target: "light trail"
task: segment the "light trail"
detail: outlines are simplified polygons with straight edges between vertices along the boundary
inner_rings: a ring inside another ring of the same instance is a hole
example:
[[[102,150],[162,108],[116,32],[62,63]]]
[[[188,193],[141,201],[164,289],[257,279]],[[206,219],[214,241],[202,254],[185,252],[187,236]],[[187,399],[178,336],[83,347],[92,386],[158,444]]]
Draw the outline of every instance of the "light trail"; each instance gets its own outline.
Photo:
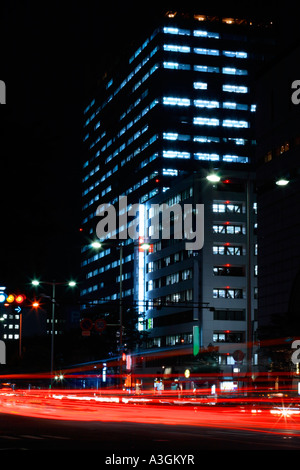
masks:
[[[150,394],[146,395],[134,396],[113,390],[98,392],[94,390],[24,390],[14,391],[2,390],[0,394],[0,413],[53,420],[143,423],[166,425],[178,425],[219,428],[231,430],[243,430],[292,436],[300,439],[300,408],[294,400],[270,404],[268,399],[244,400],[233,398],[221,398],[219,403],[211,397],[185,398],[180,399],[174,395],[164,394],[158,397]]]

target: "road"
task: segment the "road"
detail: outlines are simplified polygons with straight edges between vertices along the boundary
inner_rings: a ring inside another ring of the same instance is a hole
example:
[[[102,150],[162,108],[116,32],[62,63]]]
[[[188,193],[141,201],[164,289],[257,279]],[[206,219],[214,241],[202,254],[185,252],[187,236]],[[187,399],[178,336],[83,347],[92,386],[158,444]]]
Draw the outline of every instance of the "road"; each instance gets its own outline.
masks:
[[[192,453],[197,459],[200,451],[211,450],[300,450],[300,436],[294,436],[287,432],[286,435],[269,434],[250,431],[189,426],[112,422],[66,421],[43,419],[1,414],[0,419],[0,450],[12,451],[19,450],[63,450],[67,451],[84,450],[97,450],[102,459],[118,453],[135,456],[137,455],[167,453],[174,455]]]
[[[17,450],[69,451],[84,450],[96,450],[100,462],[123,455],[140,457],[140,466],[142,456],[146,456],[144,464],[149,464],[148,459],[156,455],[169,455],[171,459],[177,456],[193,456],[194,462],[202,458],[204,451],[219,450],[300,450],[300,414],[273,415],[269,410],[250,409],[238,406],[225,407],[219,406],[215,407],[168,403],[162,401],[147,403],[135,399],[131,402],[110,402],[108,396],[103,403],[92,396],[77,396],[65,394],[54,394],[50,396],[48,391],[30,394],[3,394],[0,398],[0,450],[10,452]]]

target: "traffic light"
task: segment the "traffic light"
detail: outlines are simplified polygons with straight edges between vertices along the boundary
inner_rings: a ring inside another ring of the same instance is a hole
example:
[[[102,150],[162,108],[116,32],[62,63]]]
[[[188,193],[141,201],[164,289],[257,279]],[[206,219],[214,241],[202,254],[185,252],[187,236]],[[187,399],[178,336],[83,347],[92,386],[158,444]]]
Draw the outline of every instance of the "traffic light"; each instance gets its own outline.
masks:
[[[15,301],[17,304],[21,304],[25,301],[26,297],[24,295],[20,294],[16,296]]]
[[[7,304],[11,304],[15,303],[19,305],[23,303],[24,302],[26,298],[25,295],[21,294],[16,295],[14,294],[8,294],[6,298],[6,302]]]

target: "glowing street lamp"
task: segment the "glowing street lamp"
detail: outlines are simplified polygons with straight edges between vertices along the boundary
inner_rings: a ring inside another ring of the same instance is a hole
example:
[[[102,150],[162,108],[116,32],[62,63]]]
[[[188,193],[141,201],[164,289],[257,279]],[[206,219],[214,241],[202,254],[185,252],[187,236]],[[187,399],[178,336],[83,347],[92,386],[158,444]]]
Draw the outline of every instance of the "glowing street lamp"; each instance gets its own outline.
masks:
[[[211,182],[218,182],[220,181],[220,177],[216,174],[209,174],[211,175],[207,175],[206,179]]]
[[[103,246],[102,245],[99,241],[95,241],[91,243],[91,247],[95,249],[99,249]]]
[[[276,181],[276,185],[281,186],[285,186],[290,182],[287,179],[281,178],[280,179]]]

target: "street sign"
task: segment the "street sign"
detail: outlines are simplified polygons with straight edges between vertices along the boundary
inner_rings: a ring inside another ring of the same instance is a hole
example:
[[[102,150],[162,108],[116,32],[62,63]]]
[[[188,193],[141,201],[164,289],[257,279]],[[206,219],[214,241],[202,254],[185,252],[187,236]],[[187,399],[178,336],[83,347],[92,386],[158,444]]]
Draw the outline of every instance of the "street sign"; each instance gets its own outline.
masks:
[[[80,325],[81,329],[84,331],[89,331],[93,328],[93,324],[92,320],[88,318],[85,318],[81,320]]]
[[[90,336],[90,330],[83,330],[82,332],[82,336]]]
[[[106,328],[106,321],[102,319],[97,319],[94,324],[94,327],[96,330],[101,332],[102,331]]]
[[[238,362],[242,362],[244,358],[245,354],[240,350],[235,350],[232,355],[234,360],[238,363]]]

